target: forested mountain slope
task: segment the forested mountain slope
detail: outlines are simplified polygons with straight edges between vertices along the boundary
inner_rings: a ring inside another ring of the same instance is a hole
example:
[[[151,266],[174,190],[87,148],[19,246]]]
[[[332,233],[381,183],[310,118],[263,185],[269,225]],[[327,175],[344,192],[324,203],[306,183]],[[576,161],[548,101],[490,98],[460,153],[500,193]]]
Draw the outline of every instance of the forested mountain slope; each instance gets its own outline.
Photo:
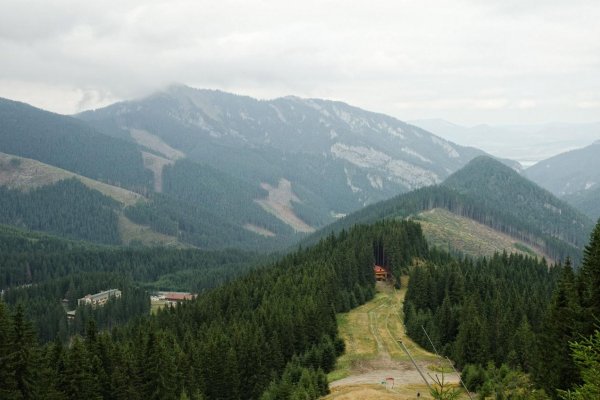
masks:
[[[142,99],[118,103],[99,110],[85,112],[76,116],[99,128],[120,126],[128,137],[146,143],[149,137],[161,142],[191,159],[216,168],[255,185],[277,187],[282,180],[289,183],[291,197],[295,197],[288,211],[315,229],[333,221],[335,216],[352,212],[363,206],[412,189],[438,183],[483,151],[456,145],[426,131],[385,115],[370,112],[339,102],[291,97],[264,101],[217,91],[203,90],[177,85]]]
[[[85,123],[77,119],[44,111],[25,104],[0,98],[0,151],[10,154],[33,159],[94,179],[115,185],[129,188],[141,192],[145,191],[151,182],[151,173],[144,168],[142,157],[140,152],[135,144],[105,135],[95,130]]]
[[[551,191],[594,220],[600,218],[600,140],[583,148],[567,152],[539,162],[526,170],[526,175],[541,186]],[[597,134],[600,138],[600,130]]]
[[[513,217],[513,226],[558,239],[579,248],[583,248],[593,227],[593,222],[565,202],[516,173],[495,160],[485,157],[481,157],[472,161],[469,165],[448,178],[443,185],[466,195],[483,204],[488,208],[494,209],[505,214],[506,218]]]
[[[600,141],[597,141],[590,145],[576,150],[563,153],[539,162],[527,169],[525,173],[527,177],[558,196],[562,196],[593,189],[597,189],[600,184]],[[600,137],[600,129],[597,136]]]
[[[32,159],[20,157],[0,152],[0,186],[14,190],[27,191],[56,183],[63,180],[75,178],[91,189],[97,190],[103,194],[125,205],[131,205],[142,199],[142,195],[123,188],[111,185],[53,166]]]
[[[0,100],[0,200],[3,206],[0,222],[35,230],[44,231],[70,238],[113,244],[182,244],[209,249],[233,247],[271,251],[291,245],[299,235],[258,202],[269,197],[269,191],[256,184],[251,184],[208,166],[181,159],[177,152],[165,150],[156,143],[147,143],[172,158],[163,158],[147,147],[100,133],[80,120],[43,111],[18,102]],[[68,184],[59,181],[74,177],[86,185]],[[117,201],[102,202],[95,189]],[[65,185],[70,185],[70,193],[65,192]]]
[[[300,237],[297,232],[264,209],[254,200],[268,196],[268,190],[255,186],[207,166],[197,164],[187,160],[179,160],[163,169],[163,191],[149,196],[149,202],[141,202],[125,209],[125,215],[137,223],[150,226],[155,231],[179,237],[182,241],[201,248],[238,248],[272,250],[291,244]]]
[[[123,208],[146,202],[146,198],[138,193],[79,175],[72,172],[31,159],[0,153],[0,201],[3,205],[0,218],[3,223],[33,230],[42,231],[73,239],[81,239],[97,243],[114,244],[129,244],[134,243],[147,245],[168,244],[179,246],[184,245],[174,236],[165,235],[154,232],[148,227],[136,224],[123,215]]]
[[[593,220],[596,221],[600,218],[600,186],[577,192],[563,196],[563,199],[577,209],[584,213]]]
[[[600,333],[596,322],[600,316],[600,223],[595,228],[585,249],[581,267],[575,272],[569,262],[549,268],[545,263],[515,255],[497,255],[490,259],[452,263],[432,263],[423,268],[414,268],[411,272],[404,310],[408,335],[424,346],[431,349],[431,343],[424,333],[424,326],[438,350],[451,357],[463,370],[463,381],[471,391],[477,391],[482,398],[492,395],[507,398],[523,396],[529,393],[525,398],[567,398],[594,399],[599,392],[598,367],[600,360]]]
[[[25,192],[0,187],[0,223],[13,225],[37,231],[43,231],[73,239],[79,239],[108,244],[121,244],[121,239],[119,234],[118,219],[119,203],[97,191],[90,189],[74,178]]]
[[[458,215],[469,218],[498,230],[539,249],[553,258],[560,259],[568,257],[578,261],[581,257],[581,251],[593,224],[588,218],[576,211],[570,206],[521,176],[513,170],[490,158],[481,157],[472,161],[463,169],[448,178],[442,185],[419,189],[367,207],[342,219],[309,237],[305,243],[309,243],[320,237],[324,237],[331,231],[336,232],[350,227],[358,223],[366,223],[389,218],[407,218],[420,212],[437,208],[442,208]]]

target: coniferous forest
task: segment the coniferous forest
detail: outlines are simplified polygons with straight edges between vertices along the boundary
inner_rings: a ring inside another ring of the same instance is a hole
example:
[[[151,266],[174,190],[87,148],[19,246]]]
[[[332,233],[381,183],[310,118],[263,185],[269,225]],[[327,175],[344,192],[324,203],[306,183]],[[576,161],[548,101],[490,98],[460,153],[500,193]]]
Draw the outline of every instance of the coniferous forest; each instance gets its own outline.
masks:
[[[2,253],[4,300],[0,305],[0,369],[2,398],[191,399],[315,399],[329,392],[326,373],[332,370],[345,345],[337,333],[336,314],[350,310],[374,297],[373,262],[384,263],[397,277],[408,272],[410,276],[404,311],[407,333],[422,346],[449,356],[461,370],[467,387],[484,395],[505,394],[507,384],[524,398],[574,397],[597,390],[593,366],[598,365],[598,317],[600,313],[600,223],[594,230],[580,269],[574,271],[569,261],[555,266],[527,256],[499,254],[483,259],[458,258],[428,247],[418,224],[407,221],[385,221],[370,225],[362,225],[321,240],[318,244],[270,262],[254,254],[234,251],[206,252],[195,250],[113,249],[43,237],[34,240],[26,235],[18,240],[7,233]],[[163,285],[200,292],[197,299],[150,314],[146,290]],[[77,307],[77,318],[68,324],[59,299],[65,298],[71,308],[78,297],[109,287],[121,287],[124,295],[101,308]],[[385,249],[385,259],[378,260],[381,249]],[[196,284],[184,279],[195,275]]]
[[[386,222],[356,228],[328,238],[312,248],[298,251],[269,266],[259,268],[242,277],[203,294],[193,301],[158,312],[155,316],[141,315],[136,312],[128,323],[101,330],[94,319],[89,319],[82,334],[75,336],[68,346],[57,340],[41,345],[22,305],[10,307],[3,303],[0,307],[0,356],[4,361],[1,368],[3,398],[107,398],[128,399],[143,398],[160,399],[199,398],[220,399],[257,399],[316,398],[328,391],[325,373],[333,368],[336,358],[345,348],[337,336],[336,313],[346,311],[370,299],[374,293],[372,267],[374,259],[373,246],[385,237],[398,243],[404,257],[395,257],[398,264],[414,257],[427,257],[427,245],[417,224],[406,222]]]
[[[554,1],[243,1],[135,0],[106,2],[0,0],[0,129],[0,400],[600,400],[600,39],[600,0]]]
[[[595,399],[600,395],[600,382],[598,374],[600,363],[600,350],[598,338],[600,326],[600,222],[595,228],[585,249],[581,269],[573,270],[570,260],[549,268],[546,262],[518,255],[497,254],[489,259],[459,261],[450,259],[439,262],[430,261],[425,267],[412,269],[404,308],[406,328],[409,335],[424,347],[433,350],[432,342],[441,353],[451,358],[463,371],[463,379],[469,388],[484,395],[499,395],[499,387],[509,385],[521,380],[521,388],[528,386],[532,388],[528,398],[561,397],[571,399]]]

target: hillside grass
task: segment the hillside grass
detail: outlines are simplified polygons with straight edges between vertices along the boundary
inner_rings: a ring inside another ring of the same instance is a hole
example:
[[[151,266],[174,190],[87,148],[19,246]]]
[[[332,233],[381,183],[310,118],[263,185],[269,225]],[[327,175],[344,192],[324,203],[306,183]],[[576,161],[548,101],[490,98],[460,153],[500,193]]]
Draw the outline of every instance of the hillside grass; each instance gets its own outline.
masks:
[[[422,348],[409,338],[406,334],[403,322],[404,318],[402,310],[408,284],[408,277],[401,277],[402,289],[396,290],[390,285],[377,282],[377,294],[371,301],[346,313],[338,315],[338,329],[346,347],[345,353],[338,359],[335,370],[327,376],[330,383],[345,378],[352,380],[347,384],[333,386],[325,400],[417,399],[417,392],[423,400],[432,398],[425,384],[419,383],[396,382],[393,388],[383,384],[369,384],[352,382],[353,376],[372,371],[378,374],[387,374],[395,362],[405,366],[412,365],[408,356],[400,346],[398,340],[402,341],[417,363],[426,369],[425,373],[437,374],[442,373],[449,373],[453,370],[449,365],[443,364],[438,357]],[[469,398],[462,392],[460,399]]]
[[[436,208],[419,214],[413,218],[421,224],[425,236],[430,244],[435,247],[452,252],[456,251],[473,257],[490,256],[497,252],[518,253],[531,256],[544,257],[543,253],[535,250],[514,238],[468,218],[459,216],[444,209]]]
[[[409,361],[409,358],[396,341],[401,339],[416,361],[432,362],[437,360],[436,356],[420,347],[406,335],[404,324],[403,303],[408,282],[408,277],[402,277],[402,289],[396,290],[388,285],[378,283],[376,297],[363,305],[343,314],[338,315],[338,324],[340,335],[346,346],[346,352],[338,359],[335,370],[327,376],[330,382],[344,378],[351,375],[353,371],[365,367],[363,365],[387,355],[394,361]]]
[[[119,231],[123,244],[129,245],[134,244],[139,244],[147,246],[155,246],[157,245],[174,247],[179,248],[192,248],[193,246],[180,242],[176,237],[163,234],[154,231],[149,227],[137,224],[133,222],[120,213],[119,218]]]
[[[8,187],[10,189],[16,189],[25,191],[52,184],[64,179],[76,178],[89,188],[97,190],[103,194],[110,197],[126,206],[133,205],[138,201],[143,199],[143,196],[128,190],[85,177],[60,168],[56,167],[31,159],[16,156],[4,153],[0,153],[0,185]]]

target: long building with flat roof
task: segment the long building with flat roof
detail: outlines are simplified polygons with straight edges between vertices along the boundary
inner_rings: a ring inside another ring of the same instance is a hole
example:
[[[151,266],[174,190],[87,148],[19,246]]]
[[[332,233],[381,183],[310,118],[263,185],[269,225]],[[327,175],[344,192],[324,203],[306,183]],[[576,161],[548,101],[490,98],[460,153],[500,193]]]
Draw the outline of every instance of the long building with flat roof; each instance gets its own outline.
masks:
[[[119,289],[108,289],[108,290],[94,294],[89,294],[82,298],[78,299],[78,305],[84,305],[101,306],[105,304],[110,298],[120,298],[122,293]]]

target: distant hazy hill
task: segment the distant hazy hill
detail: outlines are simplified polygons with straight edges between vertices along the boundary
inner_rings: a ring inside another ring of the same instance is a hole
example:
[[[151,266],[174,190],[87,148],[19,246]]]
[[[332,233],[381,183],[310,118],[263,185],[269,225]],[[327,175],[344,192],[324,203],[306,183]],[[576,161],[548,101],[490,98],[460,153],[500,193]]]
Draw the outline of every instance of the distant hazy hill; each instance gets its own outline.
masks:
[[[428,132],[388,116],[362,110],[340,102],[289,97],[266,101],[216,91],[198,90],[183,86],[174,86],[143,99],[120,103],[98,110],[83,113],[77,116],[101,129],[108,129],[111,133],[129,131],[128,140],[135,140],[147,146],[150,141],[181,153],[190,159],[207,164],[256,186],[276,188],[281,185],[290,190],[285,194],[292,200],[287,211],[291,219],[296,218],[314,229],[334,220],[335,215],[350,213],[363,206],[415,188],[439,183],[449,175],[483,152],[472,148],[458,146]]]
[[[563,199],[588,216],[593,220],[596,221],[600,218],[600,186],[596,186],[596,187],[563,196]]]
[[[470,127],[461,126],[441,119],[428,119],[422,120],[409,121],[417,126],[458,143],[466,143],[485,150],[496,156],[510,158],[520,161],[524,166],[528,166],[557,154],[570,150],[582,147],[600,138],[600,122],[579,124],[565,123],[552,123],[533,125],[503,125],[499,126],[481,125]]]
[[[331,231],[346,229],[355,224],[375,221],[386,218],[416,216],[424,211],[436,209],[445,209],[458,216],[468,218],[538,249],[553,258],[562,258],[569,256],[577,260],[591,230],[593,225],[589,219],[565,203],[496,160],[486,157],[479,157],[470,162],[466,167],[449,177],[442,185],[420,189],[367,207],[335,223],[312,236],[309,241],[326,235]]]
[[[539,162],[526,170],[526,175],[541,186],[560,196],[566,195],[597,188],[600,186],[600,140],[583,148],[563,153]],[[598,137],[600,137],[600,128],[598,131]]]
[[[600,140],[592,144],[576,150],[569,151],[539,162],[526,170],[526,175],[535,182],[559,196],[595,220],[600,217]],[[600,126],[596,135],[600,138]]]

